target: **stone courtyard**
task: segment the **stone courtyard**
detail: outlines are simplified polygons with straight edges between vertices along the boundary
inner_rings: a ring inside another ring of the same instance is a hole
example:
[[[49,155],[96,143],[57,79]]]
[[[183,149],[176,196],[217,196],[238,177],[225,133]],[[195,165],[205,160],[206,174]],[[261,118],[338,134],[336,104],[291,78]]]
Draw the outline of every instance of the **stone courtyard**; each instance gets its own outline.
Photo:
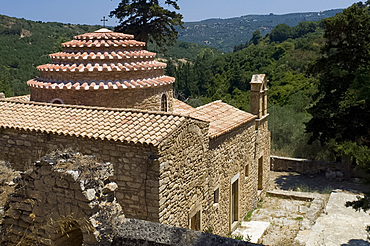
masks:
[[[308,245],[313,246],[330,245],[334,246],[339,245],[351,245],[355,246],[370,245],[365,229],[366,225],[370,225],[370,215],[363,212],[357,212],[351,208],[346,208],[344,205],[346,201],[351,201],[356,200],[356,196],[362,193],[370,191],[370,185],[361,183],[357,178],[350,181],[340,181],[327,179],[324,174],[308,175],[304,175],[293,172],[275,172],[271,171],[269,189],[266,198],[260,201],[256,209],[250,212],[249,216],[245,217],[238,230],[233,233],[233,237],[244,236],[244,240],[252,238],[251,242],[266,245],[282,246],[289,245]],[[262,235],[258,230],[258,228],[250,230],[243,235],[242,230],[247,227],[250,222],[252,227],[258,222],[269,223]],[[259,234],[256,241],[254,234]]]

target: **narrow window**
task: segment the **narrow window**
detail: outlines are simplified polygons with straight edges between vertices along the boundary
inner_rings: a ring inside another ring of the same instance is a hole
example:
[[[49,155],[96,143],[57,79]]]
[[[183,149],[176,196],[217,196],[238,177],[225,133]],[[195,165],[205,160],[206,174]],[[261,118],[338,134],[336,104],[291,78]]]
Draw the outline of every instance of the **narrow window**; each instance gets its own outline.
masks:
[[[219,188],[218,187],[215,191],[214,189],[214,204],[218,204],[219,202]]]
[[[166,112],[168,111],[168,102],[167,95],[165,94],[163,94],[161,98],[161,109],[159,110]]]
[[[245,169],[245,177],[246,179],[249,175],[249,164],[246,164]]]
[[[258,160],[258,190],[262,190],[263,188],[263,157],[260,157]]]

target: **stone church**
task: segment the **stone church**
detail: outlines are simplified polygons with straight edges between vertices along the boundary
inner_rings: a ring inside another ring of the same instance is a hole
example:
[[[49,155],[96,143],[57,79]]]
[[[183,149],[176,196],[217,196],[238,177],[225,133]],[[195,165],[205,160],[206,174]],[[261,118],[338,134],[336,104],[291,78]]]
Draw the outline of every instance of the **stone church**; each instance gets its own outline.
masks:
[[[251,82],[251,113],[244,112],[221,101],[217,101],[195,108],[173,98],[174,78],[163,75],[166,64],[157,61],[154,53],[144,50],[145,43],[134,40],[132,35],[113,32],[107,29],[101,29],[96,32],[75,36],[73,40],[62,44],[64,51],[50,55],[52,63],[36,67],[40,72],[40,77],[27,81],[31,95],[0,99],[0,159],[10,162],[15,169],[24,170],[36,167],[31,164],[48,153],[68,148],[86,155],[92,155],[113,165],[114,172],[111,179],[118,185],[115,195],[126,217],[156,222],[201,231],[212,230],[214,234],[224,235],[233,230],[264,194],[269,173],[270,135],[268,128],[267,97],[267,80],[264,74],[253,75]],[[35,199],[41,209],[45,201]],[[61,190],[55,189],[57,196],[64,196]],[[41,213],[40,209],[32,213]],[[49,188],[53,189],[54,181]],[[73,216],[79,216],[77,212]]]

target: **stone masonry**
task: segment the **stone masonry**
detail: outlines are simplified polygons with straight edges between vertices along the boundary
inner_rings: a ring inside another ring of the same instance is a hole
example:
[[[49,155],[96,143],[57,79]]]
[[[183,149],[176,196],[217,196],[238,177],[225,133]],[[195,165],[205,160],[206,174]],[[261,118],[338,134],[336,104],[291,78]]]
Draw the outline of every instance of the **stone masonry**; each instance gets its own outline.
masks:
[[[79,153],[62,152],[47,156],[36,162],[32,169],[23,174],[19,179],[14,193],[10,194],[4,220],[2,232],[2,245],[83,245],[96,245],[100,242],[112,242],[114,220],[120,216],[123,216],[121,207],[116,200],[114,193],[118,186],[110,180],[114,171],[112,163],[100,163],[93,157],[83,157]]]
[[[161,101],[162,95],[166,95],[168,99],[168,111],[172,112],[172,104],[173,92],[172,85],[168,85],[164,86],[151,89],[145,88],[137,90],[116,90],[112,92],[105,90],[96,90],[84,91],[76,90],[72,91],[62,90],[54,90],[52,94],[50,93],[46,94],[41,88],[30,88],[33,97],[38,99],[41,102],[50,102],[56,99],[60,100],[65,104],[81,104],[89,106],[98,106],[110,108],[133,108],[154,111],[160,111]]]

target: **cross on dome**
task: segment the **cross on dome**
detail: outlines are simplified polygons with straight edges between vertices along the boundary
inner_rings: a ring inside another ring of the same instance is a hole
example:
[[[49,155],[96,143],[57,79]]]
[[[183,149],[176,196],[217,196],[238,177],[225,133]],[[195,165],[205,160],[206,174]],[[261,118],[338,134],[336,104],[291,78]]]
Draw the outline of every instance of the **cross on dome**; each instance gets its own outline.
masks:
[[[109,20],[105,18],[105,16],[102,17],[104,18],[100,20],[103,22],[103,27],[105,27],[105,22],[107,22]]]

